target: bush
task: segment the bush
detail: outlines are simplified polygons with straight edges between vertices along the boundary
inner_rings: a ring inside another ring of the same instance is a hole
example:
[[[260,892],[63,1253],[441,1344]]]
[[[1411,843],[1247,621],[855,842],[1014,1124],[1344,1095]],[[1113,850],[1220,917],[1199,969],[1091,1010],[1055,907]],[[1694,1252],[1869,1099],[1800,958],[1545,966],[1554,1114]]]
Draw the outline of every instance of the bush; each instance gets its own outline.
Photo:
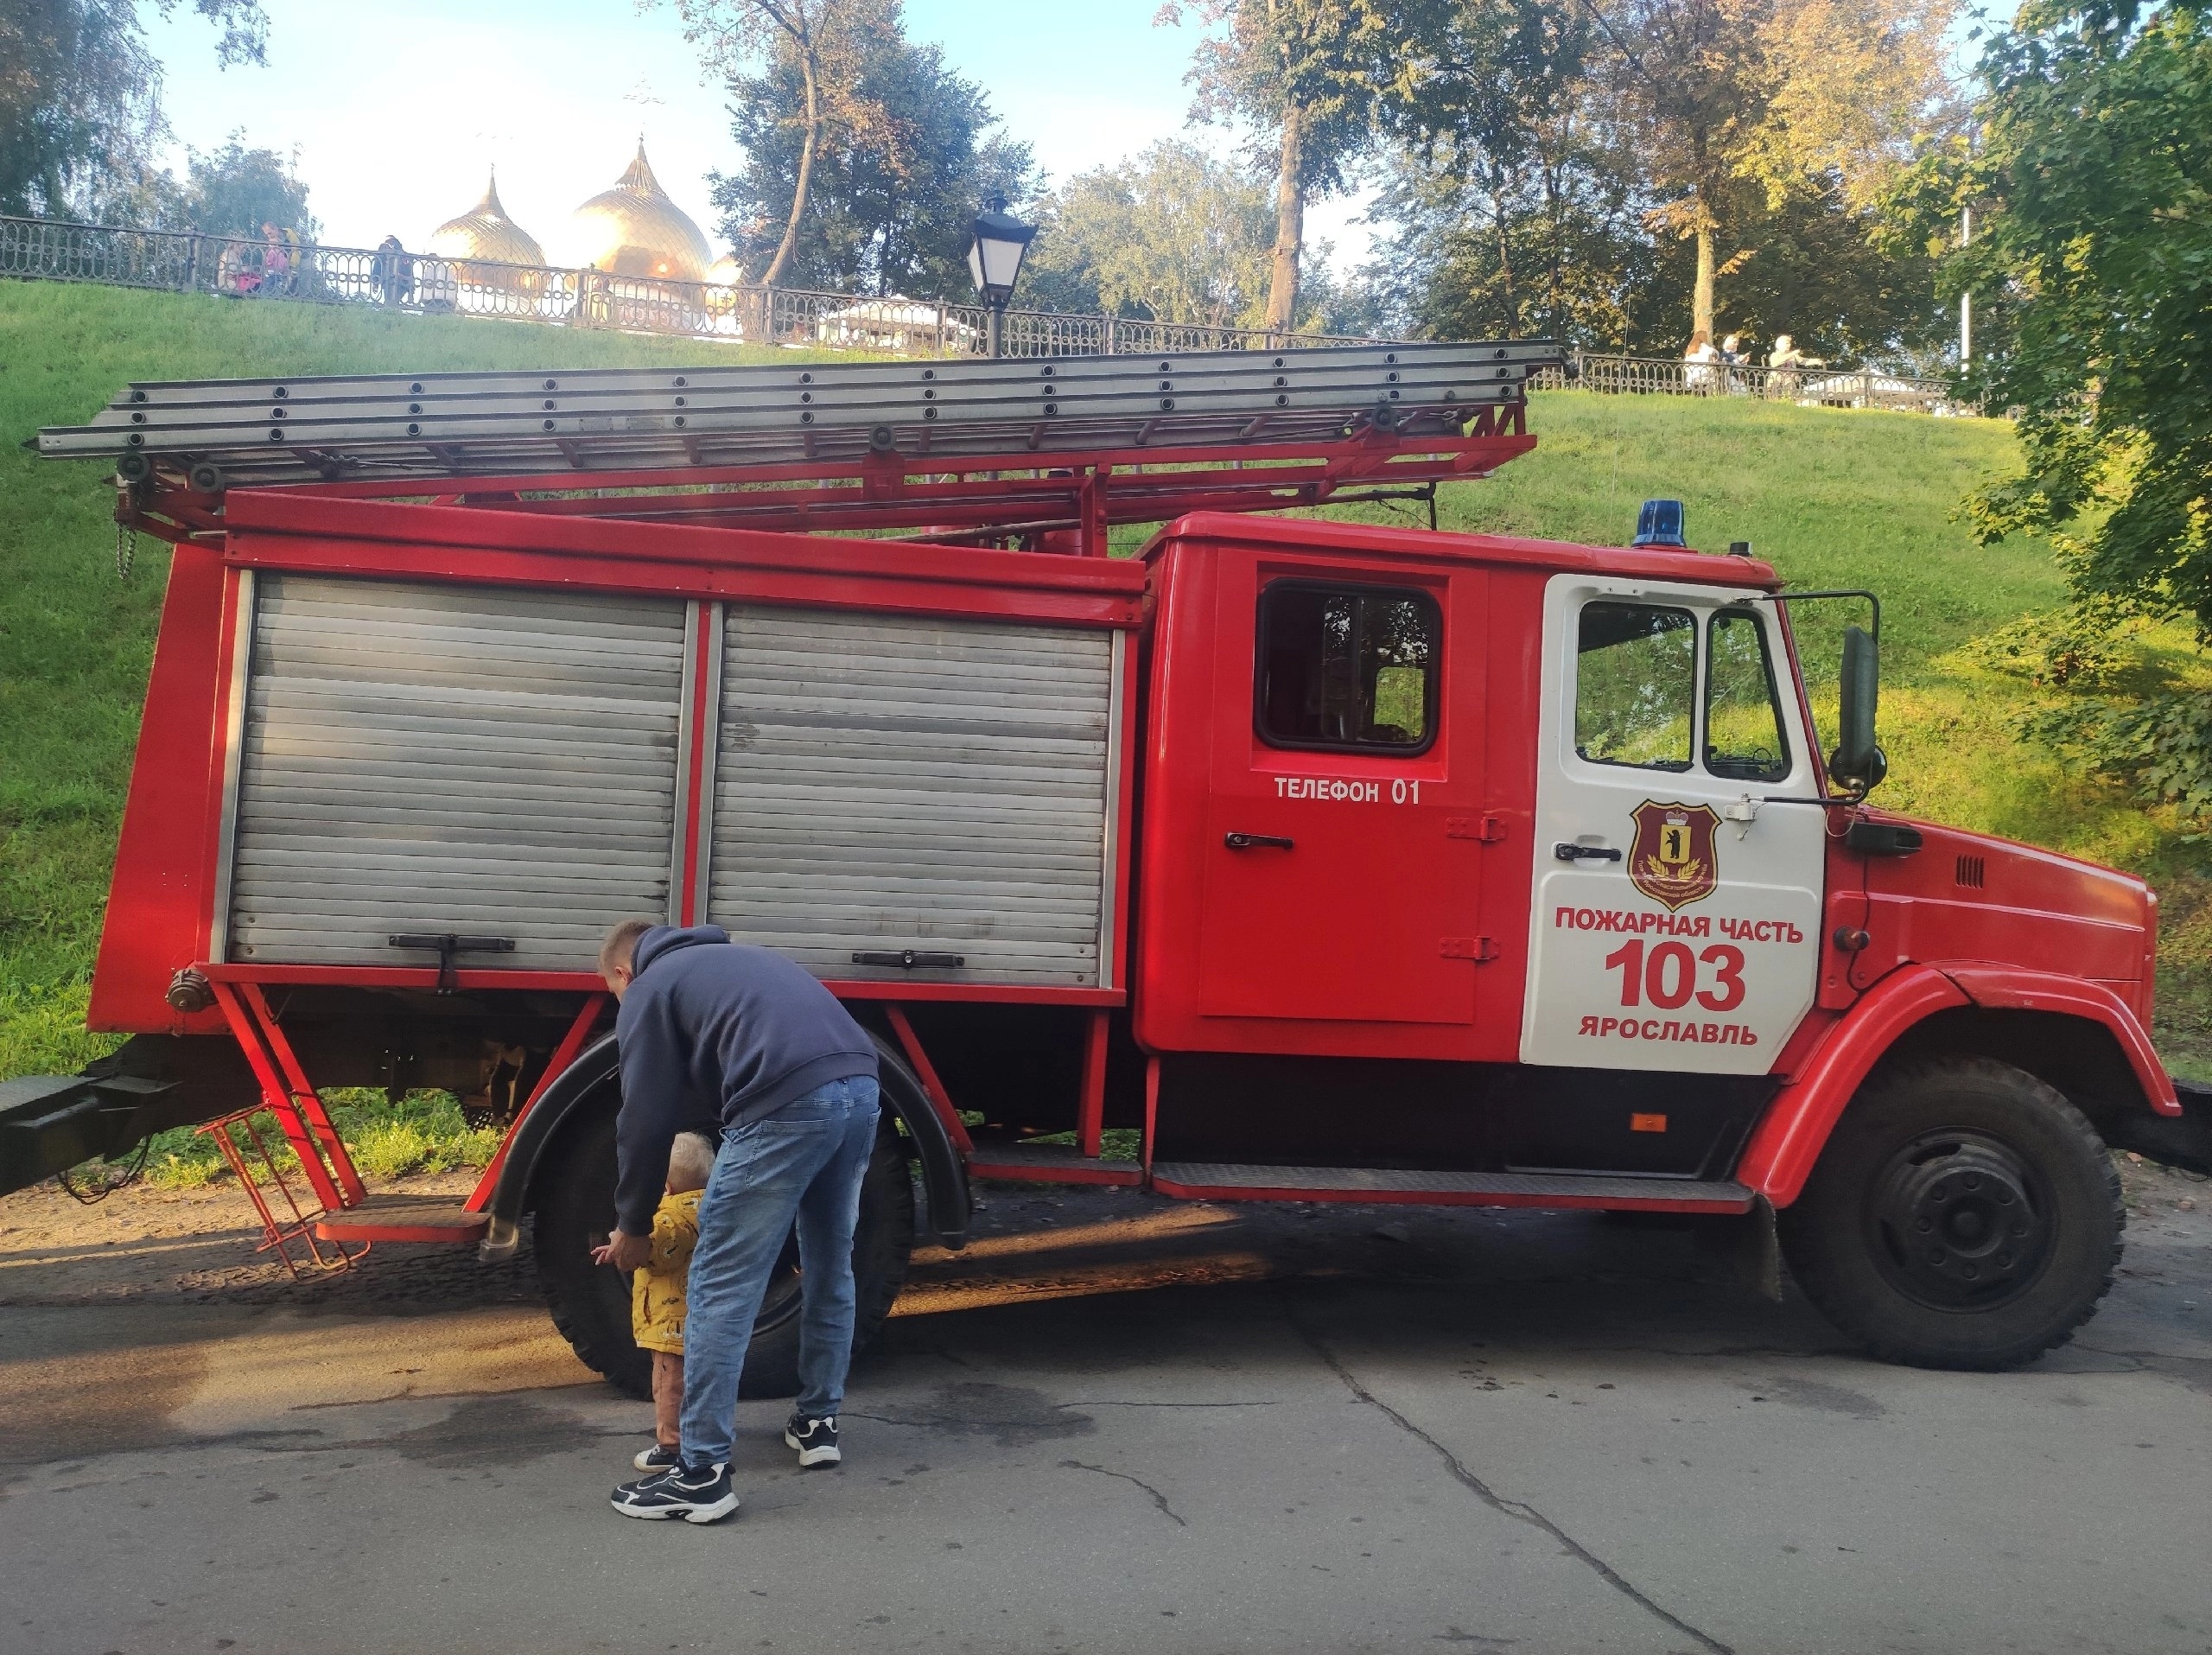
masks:
[[[2197,831],[2184,835],[2184,843],[2201,843],[2212,839],[2212,695],[2186,691],[2155,694],[2131,703],[2092,697],[2031,712],[2019,722],[2023,736],[2075,756],[2092,771],[2122,782],[2145,804],[2169,806]]]

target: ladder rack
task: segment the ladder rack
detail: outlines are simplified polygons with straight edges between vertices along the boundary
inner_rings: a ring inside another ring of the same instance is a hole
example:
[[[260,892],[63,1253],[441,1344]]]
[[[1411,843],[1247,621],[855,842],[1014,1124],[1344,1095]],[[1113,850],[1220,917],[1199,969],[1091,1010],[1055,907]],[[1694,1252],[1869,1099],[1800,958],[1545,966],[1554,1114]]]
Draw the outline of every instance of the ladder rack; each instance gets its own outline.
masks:
[[[1108,455],[1172,449],[1195,464],[1319,452],[1357,436],[1450,442],[1473,423],[1485,433],[1519,414],[1530,371],[1563,360],[1549,341],[1222,352],[1158,356],[927,361],[798,361],[756,366],[159,382],[128,385],[87,425],[41,430],[37,451],[48,457],[111,460],[120,481],[217,496],[226,487],[293,484],[394,484],[495,477],[512,487],[589,487],[601,474],[710,474],[778,466],[851,472],[875,462],[950,473],[963,459],[1016,457],[1013,463],[1095,466]]]

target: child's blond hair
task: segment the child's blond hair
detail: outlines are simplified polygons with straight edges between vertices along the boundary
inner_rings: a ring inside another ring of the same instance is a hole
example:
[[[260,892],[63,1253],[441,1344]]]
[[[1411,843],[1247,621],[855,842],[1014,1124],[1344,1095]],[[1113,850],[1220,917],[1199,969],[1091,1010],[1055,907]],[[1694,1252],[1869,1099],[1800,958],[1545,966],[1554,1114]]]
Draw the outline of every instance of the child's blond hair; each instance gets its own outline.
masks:
[[[712,1140],[701,1133],[687,1131],[677,1134],[672,1143],[666,1185],[671,1194],[704,1189],[715,1162],[717,1149]]]

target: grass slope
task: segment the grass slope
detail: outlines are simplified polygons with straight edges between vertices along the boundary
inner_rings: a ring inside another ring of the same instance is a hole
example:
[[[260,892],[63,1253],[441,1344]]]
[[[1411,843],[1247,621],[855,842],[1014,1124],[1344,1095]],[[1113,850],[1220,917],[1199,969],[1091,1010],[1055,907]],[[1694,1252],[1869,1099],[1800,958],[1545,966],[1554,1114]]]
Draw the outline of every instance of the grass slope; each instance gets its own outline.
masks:
[[[2023,747],[2012,726],[2044,691],[1977,663],[1971,640],[2063,602],[2064,583],[2043,542],[1974,547],[1952,513],[1970,487],[2018,464],[2005,425],[1757,403],[1541,394],[1531,411],[1539,449],[1489,481],[1447,487],[1440,506],[1443,525],[1621,544],[1644,497],[1682,498],[1695,544],[1749,540],[1798,585],[1874,587],[1885,602],[1884,736],[1894,765],[1881,802],[1935,819],[2032,841],[2146,872],[2166,898],[2160,1043],[2177,1070],[2212,1074],[2212,907],[2198,850],[2182,845],[2177,824]],[[163,549],[144,542],[130,582],[116,581],[107,496],[94,467],[43,463],[14,446],[39,426],[85,419],[127,379],[441,368],[571,367],[744,359],[731,347],[479,321],[406,317],[0,281],[0,1074],[67,1071],[110,1042],[83,1034],[80,1022],[165,571]],[[2138,641],[2134,672],[2147,684],[2204,671],[2183,638],[2154,632]],[[1407,521],[1387,506],[1352,513]]]
[[[111,499],[97,465],[43,461],[17,445],[41,426],[87,420],[128,380],[438,370],[556,369],[790,359],[789,353],[485,320],[417,317],[71,285],[0,281],[0,1074],[69,1072],[113,1041],[84,1034],[81,1021],[165,579],[168,548],[143,538],[130,581],[116,578]]]

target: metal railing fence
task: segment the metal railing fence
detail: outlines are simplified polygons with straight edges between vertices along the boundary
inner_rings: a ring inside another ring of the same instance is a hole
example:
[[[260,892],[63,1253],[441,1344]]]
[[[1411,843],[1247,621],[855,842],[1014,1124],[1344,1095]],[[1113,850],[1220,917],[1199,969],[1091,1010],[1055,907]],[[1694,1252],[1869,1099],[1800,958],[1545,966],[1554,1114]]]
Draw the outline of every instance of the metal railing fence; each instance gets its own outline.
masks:
[[[988,351],[990,315],[983,305],[754,285],[726,285],[632,277],[601,271],[313,245],[276,246],[260,239],[118,228],[0,216],[0,276],[493,318],[739,342],[817,347],[911,356],[978,356]],[[1029,310],[1009,310],[1003,318],[1002,350],[1013,357],[1167,353],[1370,343],[1355,336],[1186,325]]]
[[[129,229],[0,216],[0,276],[494,318],[726,341],[855,350],[895,356],[957,357],[988,354],[991,315],[982,304],[766,287],[665,281],[574,269],[313,245],[275,248],[261,239]],[[1735,366],[1573,351],[1566,366],[1531,374],[1531,389],[1573,387],[1608,393],[1745,397],[1764,400],[1954,414],[1980,411],[1954,397],[1945,381],[1864,368]],[[1356,335],[1301,334],[1010,309],[1001,321],[1003,353],[1018,357],[1188,353],[1373,343]]]
[[[1561,367],[1539,369],[1529,376],[1531,389],[1577,388],[1606,393],[1708,397],[1732,397],[1812,405],[1882,409],[1942,415],[1978,414],[1978,404],[1957,398],[1945,379],[1894,373],[1874,368],[1808,365],[1787,368],[1599,353],[1575,350]]]

